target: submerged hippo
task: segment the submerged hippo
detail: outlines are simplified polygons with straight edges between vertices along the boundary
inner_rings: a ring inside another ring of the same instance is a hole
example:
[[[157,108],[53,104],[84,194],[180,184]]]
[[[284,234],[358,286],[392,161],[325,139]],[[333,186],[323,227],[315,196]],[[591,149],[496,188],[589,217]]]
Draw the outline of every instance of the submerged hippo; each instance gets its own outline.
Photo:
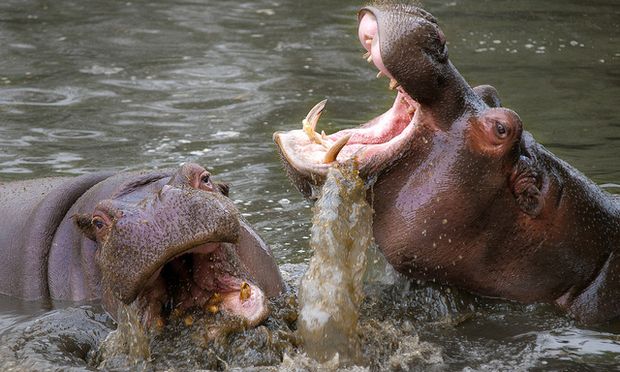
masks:
[[[415,278],[434,279],[483,295],[526,302],[552,302],[582,321],[590,323],[605,321],[620,316],[620,202],[539,144],[523,129],[519,115],[500,106],[496,91],[490,87],[472,89],[449,60],[445,37],[432,15],[412,5],[391,5],[367,6],[359,12],[359,38],[367,52],[366,56],[390,82],[390,87],[397,90],[396,100],[389,111],[359,127],[328,135],[317,135],[314,128],[323,107],[323,102],[310,112],[302,130],[275,133],[274,138],[290,178],[302,193],[311,197],[314,188],[322,184],[327,170],[334,161],[340,162],[355,157],[370,187],[369,196],[375,210],[373,229],[376,241],[390,263],[400,272]]]
[[[105,309],[114,317],[121,302],[127,304],[136,301],[144,325],[160,324],[172,310],[202,307],[214,312],[221,310],[243,317],[252,326],[268,316],[266,298],[279,294],[283,288],[283,282],[269,248],[242,218],[232,202],[227,198],[228,186],[213,182],[205,169],[195,164],[185,164],[177,172],[100,173],[71,178],[50,178],[0,184],[0,292],[27,300],[44,299],[77,301],[101,299]]]

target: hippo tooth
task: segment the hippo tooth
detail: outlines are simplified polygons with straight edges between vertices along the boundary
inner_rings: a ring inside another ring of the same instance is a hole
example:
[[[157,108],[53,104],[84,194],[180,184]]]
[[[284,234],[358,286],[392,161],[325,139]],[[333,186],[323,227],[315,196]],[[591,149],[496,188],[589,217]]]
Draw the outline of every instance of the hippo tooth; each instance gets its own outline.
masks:
[[[395,79],[391,79],[389,84],[389,88],[392,90],[393,90],[399,87],[400,85]]]
[[[369,38],[365,40],[365,43],[369,45],[372,44],[373,40],[372,38]]]
[[[223,300],[221,295],[220,294],[216,292],[210,298],[208,302],[209,305],[216,305],[220,304]]]
[[[219,311],[219,307],[218,305],[223,301],[222,297],[219,293],[215,292],[208,301],[206,306],[206,310],[210,313],[216,315]]]
[[[376,76],[376,78],[379,78],[383,76],[383,75],[382,71],[379,71]]]
[[[306,117],[302,122],[302,127],[304,131],[308,136],[311,142],[322,144],[322,140],[318,133],[315,132],[315,129],[321,114],[326,104],[327,100],[323,100],[314,106],[308,113]]]
[[[324,158],[323,162],[326,164],[330,163],[336,160],[337,156],[342,149],[347,143],[352,135],[347,135],[337,140],[327,152]]]
[[[244,301],[251,297],[251,288],[249,284],[245,282],[243,282],[240,287],[240,294],[239,296],[241,301]]]
[[[322,140],[327,140],[327,136],[325,132],[322,130],[321,132],[321,136]]]
[[[367,60],[368,63],[372,63],[373,62],[372,55],[369,55],[366,60]]]
[[[161,330],[164,328],[165,324],[165,323],[162,317],[161,316],[157,316],[155,319],[154,324],[156,328],[156,329]]]
[[[369,51],[363,54],[363,58],[366,59],[371,56],[371,52]]]
[[[304,131],[307,135],[310,141],[313,142],[320,144],[322,143],[321,139],[318,134],[311,128],[310,124],[306,123],[304,119],[303,125],[303,129]]]

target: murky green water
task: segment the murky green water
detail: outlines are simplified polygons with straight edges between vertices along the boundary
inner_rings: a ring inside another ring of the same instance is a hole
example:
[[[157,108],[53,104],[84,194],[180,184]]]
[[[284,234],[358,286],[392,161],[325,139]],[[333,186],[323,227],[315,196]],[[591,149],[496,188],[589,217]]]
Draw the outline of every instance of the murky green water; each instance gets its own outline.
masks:
[[[137,1],[85,1],[5,0],[0,5],[0,181],[55,175],[73,175],[100,169],[118,170],[165,167],[189,161],[199,162],[233,185],[230,196],[271,246],[280,264],[305,262],[309,256],[310,205],[288,183],[271,142],[272,131],[297,127],[309,108],[326,96],[330,102],[319,128],[328,132],[361,123],[387,109],[394,98],[364,60],[356,35],[355,11],[360,4],[352,1],[300,1],[211,2],[195,0]],[[612,192],[620,192],[620,3],[611,0],[583,1],[436,0],[423,3],[437,17],[446,33],[453,62],[472,84],[488,83],[497,87],[506,105],[519,113],[528,129],[542,143]],[[440,350],[441,370],[522,368],[600,370],[620,365],[620,325],[611,325],[595,329],[582,329],[544,305],[526,306],[483,300],[428,286],[402,282],[370,288],[361,317],[384,322],[366,335],[389,335],[386,327],[395,327],[393,340],[414,336]],[[83,368],[88,348],[109,330],[109,320],[96,308],[72,308],[49,313],[47,305],[23,304],[3,297],[0,301],[1,356],[14,358],[18,366]],[[393,359],[385,368],[430,368],[404,346],[399,354],[412,356],[408,362]],[[396,343],[388,354],[398,352]]]

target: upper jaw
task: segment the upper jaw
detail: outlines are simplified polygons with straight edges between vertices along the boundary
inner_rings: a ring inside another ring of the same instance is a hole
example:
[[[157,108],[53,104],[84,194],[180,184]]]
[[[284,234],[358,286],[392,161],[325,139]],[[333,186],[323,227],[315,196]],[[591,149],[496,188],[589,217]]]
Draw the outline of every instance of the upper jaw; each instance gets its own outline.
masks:
[[[332,165],[350,160],[357,161],[361,178],[371,180],[396,160],[408,149],[417,126],[420,109],[420,105],[392,76],[383,63],[380,48],[378,23],[376,17],[377,9],[370,7],[362,9],[358,14],[359,21],[358,36],[366,52],[363,57],[378,69],[377,79],[385,75],[389,80],[389,88],[398,92],[395,102],[387,112],[356,128],[343,130],[329,135],[317,133],[316,126],[325,105],[325,101],[319,103],[311,110],[303,121],[302,129],[275,133],[273,138],[290,178],[300,191],[307,197],[316,197],[317,186],[321,186],[329,169]]]
[[[273,138],[290,178],[296,186],[305,196],[313,198],[317,196],[317,186],[322,186],[328,170],[334,164],[352,160],[356,160],[362,179],[373,179],[376,175],[389,166],[408,149],[417,127],[420,105],[401,88],[397,87],[397,95],[393,105],[387,112],[355,128],[346,129],[329,135],[316,133],[316,125],[325,105],[323,101],[312,109],[304,120],[302,129],[274,133]]]

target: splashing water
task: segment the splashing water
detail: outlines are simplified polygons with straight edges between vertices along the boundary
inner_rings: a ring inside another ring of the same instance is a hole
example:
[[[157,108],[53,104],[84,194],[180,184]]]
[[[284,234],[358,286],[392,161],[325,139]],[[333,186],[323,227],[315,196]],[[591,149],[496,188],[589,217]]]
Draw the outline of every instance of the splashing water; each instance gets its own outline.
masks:
[[[318,200],[315,205],[310,245],[315,254],[310,261],[309,267],[301,282],[299,293],[300,314],[298,322],[298,332],[301,337],[305,351],[312,357],[320,361],[331,360],[337,353],[339,361],[356,363],[360,357],[360,342],[358,334],[358,326],[359,308],[364,296],[363,289],[363,279],[366,268],[366,249],[373,244],[372,229],[372,209],[366,201],[366,190],[363,182],[359,177],[356,163],[351,162],[330,169]]]
[[[118,325],[116,330],[111,332],[101,345],[100,356],[100,368],[104,368],[117,363],[116,359],[122,359],[127,365],[136,367],[143,366],[149,361],[151,356],[150,343],[150,337],[141,324],[136,305],[133,303],[129,305],[120,304],[118,308]]]

